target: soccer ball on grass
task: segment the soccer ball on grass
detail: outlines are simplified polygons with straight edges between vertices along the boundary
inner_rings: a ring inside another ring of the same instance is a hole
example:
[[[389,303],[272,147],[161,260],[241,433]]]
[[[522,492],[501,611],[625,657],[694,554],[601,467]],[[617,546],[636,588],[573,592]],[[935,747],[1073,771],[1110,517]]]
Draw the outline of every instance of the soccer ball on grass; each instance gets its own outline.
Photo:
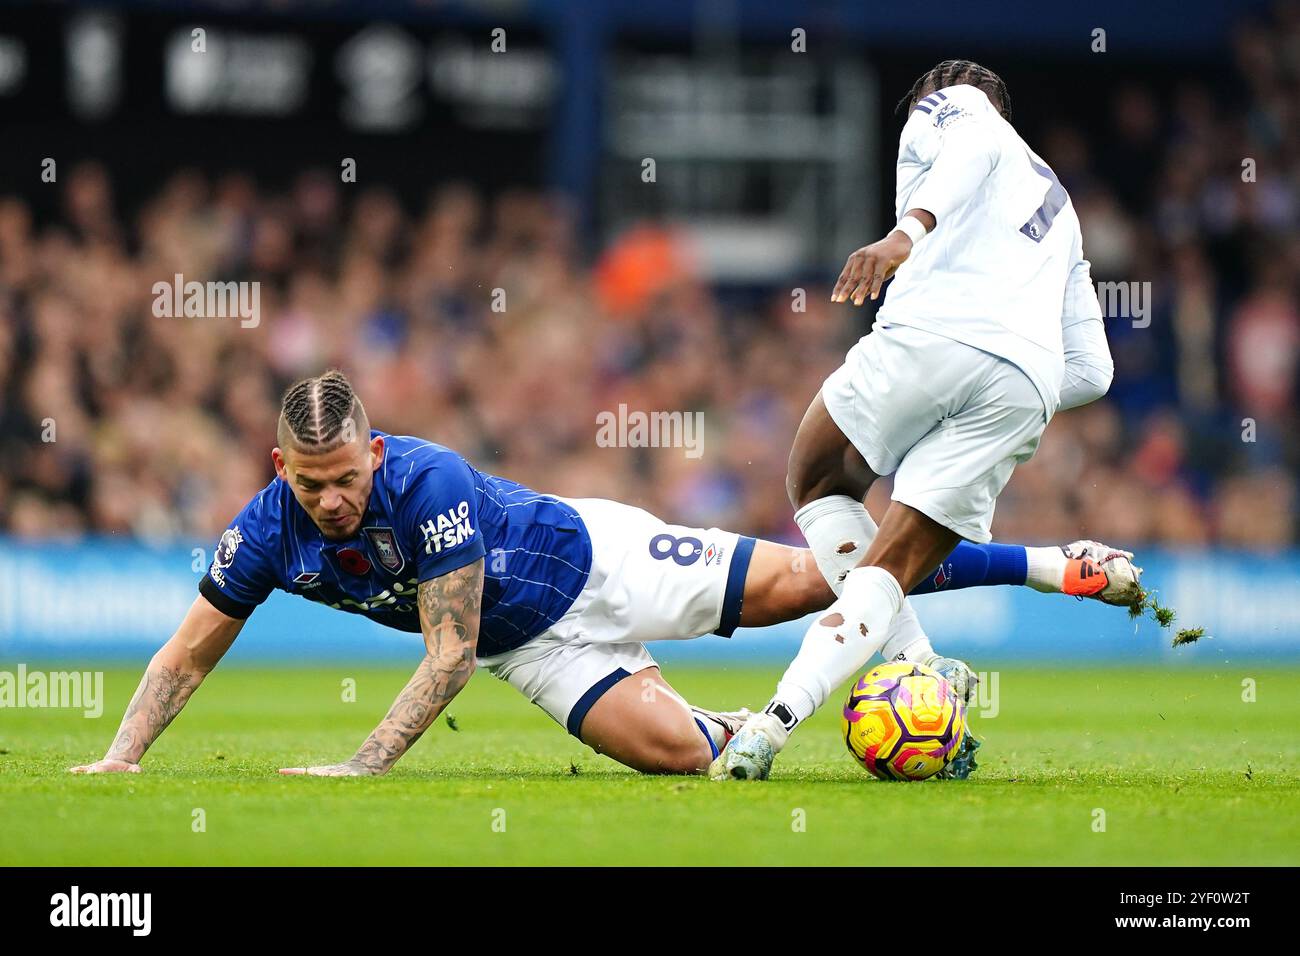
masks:
[[[966,708],[946,679],[927,666],[909,662],[891,662],[880,664],[859,678],[849,695],[843,711],[842,730],[846,744],[854,759],[875,777],[887,780],[924,780],[941,771],[956,754],[965,729]]]

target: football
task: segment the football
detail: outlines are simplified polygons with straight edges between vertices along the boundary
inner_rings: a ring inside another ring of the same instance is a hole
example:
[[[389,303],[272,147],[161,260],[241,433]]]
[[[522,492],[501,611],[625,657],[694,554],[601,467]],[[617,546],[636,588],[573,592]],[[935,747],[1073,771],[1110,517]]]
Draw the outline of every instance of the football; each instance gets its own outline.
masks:
[[[926,666],[908,662],[883,663],[860,677],[852,689],[843,710],[842,731],[848,749],[855,761],[876,777],[886,780],[925,780],[941,771],[956,752],[965,728],[965,706],[944,677]]]

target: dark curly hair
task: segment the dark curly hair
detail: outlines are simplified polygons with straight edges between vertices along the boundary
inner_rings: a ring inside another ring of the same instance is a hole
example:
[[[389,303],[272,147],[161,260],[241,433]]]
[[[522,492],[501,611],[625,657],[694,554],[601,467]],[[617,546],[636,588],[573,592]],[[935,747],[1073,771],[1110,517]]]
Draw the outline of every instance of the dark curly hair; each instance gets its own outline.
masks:
[[[952,59],[943,61],[917,79],[909,92],[898,104],[897,112],[909,111],[926,95],[936,90],[959,84],[971,85],[984,92],[1005,119],[1009,120],[1011,113],[1011,101],[1005,82],[994,72],[981,65],[969,60]]]

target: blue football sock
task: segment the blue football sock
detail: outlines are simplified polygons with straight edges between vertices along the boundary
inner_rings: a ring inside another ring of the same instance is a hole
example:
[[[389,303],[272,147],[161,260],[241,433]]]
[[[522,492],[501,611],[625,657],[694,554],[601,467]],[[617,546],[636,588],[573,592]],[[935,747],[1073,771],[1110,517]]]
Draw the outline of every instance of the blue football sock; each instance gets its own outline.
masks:
[[[974,544],[962,541],[938,567],[909,593],[916,595],[981,586],[1000,585],[1025,585],[1028,572],[1026,550],[1024,546],[999,544]]]
[[[698,715],[694,715],[694,719],[697,726],[708,742],[713,758],[717,758],[720,753],[720,747],[719,743],[710,732],[704,721]]]

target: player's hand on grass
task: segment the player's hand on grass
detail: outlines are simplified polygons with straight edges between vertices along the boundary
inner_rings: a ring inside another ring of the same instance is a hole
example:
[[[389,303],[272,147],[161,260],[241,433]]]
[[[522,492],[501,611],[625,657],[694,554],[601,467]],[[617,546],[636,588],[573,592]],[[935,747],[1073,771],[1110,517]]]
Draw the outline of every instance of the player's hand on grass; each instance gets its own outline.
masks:
[[[290,768],[283,768],[278,772],[283,775],[304,775],[334,777],[341,776],[375,776],[380,774],[375,769],[354,759],[339,764],[308,767]]]
[[[851,298],[855,305],[861,306],[868,296],[873,300],[877,299],[883,284],[909,256],[913,245],[910,237],[902,232],[894,230],[883,239],[857,250],[850,255],[832,293],[832,302],[843,302]]]
[[[69,768],[69,772],[76,774],[124,773],[141,773],[141,765],[126,760],[106,758],[91,764]]]

